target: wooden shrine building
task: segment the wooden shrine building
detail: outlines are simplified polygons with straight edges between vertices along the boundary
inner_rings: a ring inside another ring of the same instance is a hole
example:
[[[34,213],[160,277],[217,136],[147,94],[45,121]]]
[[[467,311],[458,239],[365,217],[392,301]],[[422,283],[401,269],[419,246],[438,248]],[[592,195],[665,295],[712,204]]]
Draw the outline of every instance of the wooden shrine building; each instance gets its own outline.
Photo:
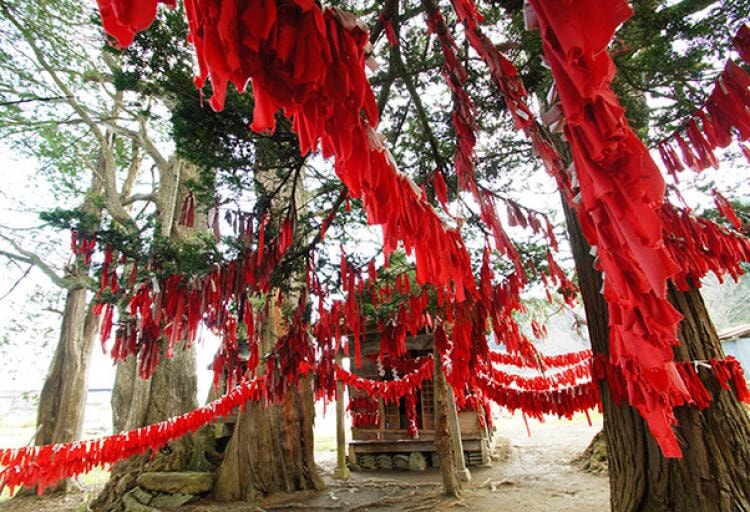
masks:
[[[416,424],[410,429],[406,398],[402,398],[397,402],[387,403],[381,398],[377,398],[377,411],[365,423],[353,421],[348,451],[348,463],[357,468],[370,470],[379,469],[407,469],[409,457],[420,453],[428,466],[437,467],[439,463],[435,447],[435,398],[432,380],[425,380],[416,394]],[[494,444],[490,418],[486,417],[486,410],[481,406],[476,409],[469,407],[457,412],[452,392],[448,396],[449,408],[449,419],[453,436],[454,453],[461,451],[464,460],[456,460],[459,470],[468,466],[489,465]],[[380,349],[380,337],[377,331],[370,331],[363,334],[361,341],[361,367],[357,369],[352,356],[350,370],[354,375],[371,380],[389,380],[394,378],[393,371],[379,367],[377,359]],[[433,336],[428,333],[406,338],[407,355],[400,359],[406,361],[433,354]],[[364,392],[349,387],[349,409],[353,418],[357,412],[351,407],[357,404],[357,397],[375,401]]]

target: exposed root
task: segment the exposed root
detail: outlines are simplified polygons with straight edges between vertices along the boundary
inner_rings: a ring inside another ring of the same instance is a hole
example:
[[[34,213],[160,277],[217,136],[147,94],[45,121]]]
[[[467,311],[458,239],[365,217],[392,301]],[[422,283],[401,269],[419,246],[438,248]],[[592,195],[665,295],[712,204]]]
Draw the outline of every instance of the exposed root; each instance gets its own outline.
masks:
[[[603,429],[596,434],[587,448],[582,454],[571,462],[584,471],[591,473],[605,473],[608,471],[607,448],[606,438]]]
[[[369,509],[387,507],[400,504],[404,502],[412,499],[417,495],[416,491],[412,491],[412,492],[402,496],[394,497],[386,497],[373,502],[359,505],[349,509],[349,512],[363,512]]]

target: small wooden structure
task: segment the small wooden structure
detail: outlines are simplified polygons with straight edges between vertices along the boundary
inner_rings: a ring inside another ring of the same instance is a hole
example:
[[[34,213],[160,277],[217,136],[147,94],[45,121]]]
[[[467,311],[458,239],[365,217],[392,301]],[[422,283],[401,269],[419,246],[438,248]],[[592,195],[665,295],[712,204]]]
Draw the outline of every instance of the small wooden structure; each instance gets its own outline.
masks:
[[[386,403],[378,398],[379,425],[352,427],[352,438],[348,447],[349,463],[369,469],[389,469],[389,456],[391,468],[403,468],[403,460],[415,452],[421,454],[433,467],[438,465],[434,442],[435,408],[433,382],[429,380],[424,382],[421,389],[417,394],[417,419],[418,434],[413,438],[408,429],[409,422],[404,397],[397,403]],[[460,443],[454,442],[454,446],[462,446],[465,464],[469,466],[490,465],[493,442],[487,418],[479,418],[486,413],[472,409],[455,412],[455,408],[448,407],[458,417],[450,418],[460,431]],[[361,339],[362,366],[358,368],[352,363],[350,371],[354,374],[371,380],[384,380],[374,359],[380,352],[379,336],[377,332],[366,332]],[[406,339],[406,347],[411,358],[433,354],[433,336],[428,333]],[[359,390],[349,388],[349,399],[364,395]],[[463,461],[458,461],[460,470]],[[390,377],[390,372],[386,372],[386,378]],[[372,467],[374,459],[376,467]]]

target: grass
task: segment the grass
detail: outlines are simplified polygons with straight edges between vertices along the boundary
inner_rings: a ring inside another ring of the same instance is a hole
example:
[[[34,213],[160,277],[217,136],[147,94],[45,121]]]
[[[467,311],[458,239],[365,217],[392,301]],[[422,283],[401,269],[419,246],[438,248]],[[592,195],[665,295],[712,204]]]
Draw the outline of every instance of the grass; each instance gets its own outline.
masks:
[[[103,486],[108,480],[110,473],[109,469],[95,468],[88,473],[80,475],[77,480],[81,484],[88,490],[89,490]],[[5,488],[0,495],[0,503],[9,500],[11,497],[9,490]]]
[[[336,439],[335,435],[327,436],[316,435],[314,441],[314,451],[327,451],[332,452],[336,451]]]

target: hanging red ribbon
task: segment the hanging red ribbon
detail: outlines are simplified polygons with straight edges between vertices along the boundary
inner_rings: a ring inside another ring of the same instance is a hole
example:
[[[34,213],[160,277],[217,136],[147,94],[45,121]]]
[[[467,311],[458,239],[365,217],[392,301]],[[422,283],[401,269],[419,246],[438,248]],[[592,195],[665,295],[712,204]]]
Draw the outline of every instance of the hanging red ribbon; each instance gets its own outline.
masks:
[[[598,266],[605,276],[604,294],[609,306],[611,359],[625,374],[628,400],[646,420],[654,437],[667,457],[681,457],[681,450],[671,427],[677,422],[672,408],[688,399],[684,383],[674,368],[672,348],[677,343],[676,328],[681,316],[666,298],[666,281],[680,270],[663,244],[663,224],[658,215],[658,208],[663,202],[665,185],[646,148],[629,126],[621,106],[610,85],[616,71],[607,50],[616,28],[633,13],[625,0],[583,0],[575,5],[548,0],[530,0],[541,31],[544,54],[554,76],[566,122],[564,132],[571,148],[581,194],[573,198],[584,233],[589,243],[597,248]]]
[[[397,170],[394,162],[384,145],[382,136],[376,132],[379,116],[375,99],[364,72],[368,36],[366,28],[351,14],[338,9],[322,9],[317,4],[302,0],[265,0],[240,6],[232,2],[185,0],[185,7],[190,33],[189,38],[195,48],[200,71],[194,82],[200,89],[210,78],[213,94],[209,104],[218,111],[223,108],[227,86],[230,81],[241,91],[251,82],[255,103],[252,130],[273,133],[276,124],[275,115],[280,109],[292,122],[292,128],[298,134],[301,152],[307,154],[320,146],[324,157],[336,156],[335,171],[353,196],[363,199],[370,225],[382,225],[386,255],[401,241],[406,251],[415,253],[418,281],[452,290],[460,302],[475,291],[469,256],[458,232],[446,228],[412,182]],[[142,0],[118,12],[120,2],[99,0],[106,28],[124,46],[132,41],[132,33],[148,26],[155,15],[155,0]],[[138,20],[131,19],[137,10]]]
[[[572,366],[591,359],[592,355],[592,350],[583,350],[583,351],[567,353],[549,356],[540,355],[540,359],[543,367],[558,368]],[[497,352],[490,352],[491,361],[495,363],[520,367],[529,368],[538,368],[540,363],[536,360],[530,361],[516,354],[509,354]]]
[[[0,486],[7,486],[12,491],[19,486],[36,487],[39,493],[59,481],[151,450],[155,450],[222,417],[232,414],[237,407],[244,407],[248,401],[275,400],[279,395],[271,389],[275,384],[269,380],[270,373],[264,376],[244,381],[216,401],[182,415],[148,426],[102,438],[60,444],[0,450]],[[565,382],[552,378],[548,381],[553,387],[530,390],[511,387],[521,381],[503,383],[503,373],[495,371],[483,372],[472,375],[472,391],[468,394],[457,388],[457,405],[462,409],[469,407],[487,411],[485,399],[490,399],[512,411],[520,410],[526,415],[543,420],[545,413],[570,418],[575,412],[583,412],[599,406],[598,387],[591,380],[561,387]],[[424,356],[412,362],[413,370],[395,381],[376,381],[353,375],[335,364],[317,368],[306,359],[295,363],[294,376],[288,371],[282,371],[281,376],[285,382],[297,382],[302,375],[330,373],[328,380],[337,379],[366,395],[351,398],[349,408],[355,418],[356,426],[368,426],[378,424],[377,397],[391,403],[405,397],[410,433],[417,435],[415,391],[432,377],[433,361],[431,356]],[[732,385],[740,400],[750,404],[750,396],[741,366],[735,358],[728,356],[723,360],[678,362],[676,368],[692,395],[688,402],[704,409],[712,399],[698,376],[701,367],[710,368],[721,387],[728,391]],[[597,380],[606,379],[613,398],[618,404],[626,395],[626,385],[620,368],[601,355],[593,359],[593,374]],[[574,367],[568,368],[583,378],[587,377]],[[565,354],[567,361],[582,357]],[[577,366],[583,366],[587,360],[581,359]]]
[[[430,380],[433,375],[433,364],[431,355],[419,359],[419,366],[413,371],[403,376],[399,379],[386,381],[380,380],[373,380],[358,376],[351,373],[337,365],[334,366],[336,379],[353,388],[371,397],[377,397],[382,399],[387,402],[395,402],[406,395],[421,387],[425,380]]]
[[[534,391],[551,390],[563,387],[572,386],[579,383],[583,380],[591,378],[591,364],[590,360],[585,360],[579,363],[556,372],[539,376],[524,376],[505,372],[496,368],[491,365],[487,365],[484,369],[485,374],[489,377],[496,383],[504,387],[515,387],[519,389]]]
[[[750,139],[750,75],[730,59],[715,82],[714,86],[704,105],[688,120],[682,128],[677,130],[668,138],[660,142],[657,147],[667,172],[678,182],[677,173],[688,167],[695,171],[701,171],[709,167],[718,168],[718,161],[713,152],[718,148],[726,148],[735,138],[750,163],[750,154],[746,153],[743,142]],[[743,23],[732,41],[740,56],[746,63],[750,63],[750,27]],[[674,150],[673,141],[677,143],[682,157]]]
[[[750,261],[750,239],[736,232],[732,232],[705,218],[693,216],[688,209],[675,207],[666,202],[659,211],[664,225],[666,246],[681,267],[681,272],[672,278],[678,288],[684,291],[691,287],[700,285],[700,280],[711,271],[721,282],[724,275],[728,274],[736,281],[744,272],[741,263]]]
[[[355,397],[351,397],[346,410],[350,412],[352,419],[352,426],[355,428],[366,428],[379,425],[380,419],[379,406],[378,402],[374,398],[367,396],[359,396]]]

